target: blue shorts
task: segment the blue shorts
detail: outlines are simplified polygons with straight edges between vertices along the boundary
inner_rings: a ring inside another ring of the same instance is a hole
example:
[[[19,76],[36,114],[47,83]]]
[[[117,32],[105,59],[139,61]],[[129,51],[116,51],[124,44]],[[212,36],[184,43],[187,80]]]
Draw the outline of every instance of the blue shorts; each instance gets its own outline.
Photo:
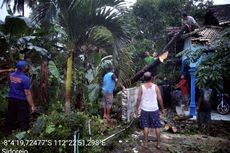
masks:
[[[159,128],[161,127],[160,118],[159,110],[153,111],[147,111],[141,110],[140,121],[141,127],[144,128]]]

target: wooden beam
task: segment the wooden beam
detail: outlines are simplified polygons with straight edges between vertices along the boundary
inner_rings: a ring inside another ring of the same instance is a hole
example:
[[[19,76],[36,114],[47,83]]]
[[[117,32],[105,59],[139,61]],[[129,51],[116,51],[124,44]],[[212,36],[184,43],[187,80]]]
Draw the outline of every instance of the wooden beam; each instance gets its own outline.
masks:
[[[206,27],[201,27],[203,28],[196,29],[193,31],[189,33],[184,34],[180,37],[184,39],[189,37],[199,32],[204,30]]]

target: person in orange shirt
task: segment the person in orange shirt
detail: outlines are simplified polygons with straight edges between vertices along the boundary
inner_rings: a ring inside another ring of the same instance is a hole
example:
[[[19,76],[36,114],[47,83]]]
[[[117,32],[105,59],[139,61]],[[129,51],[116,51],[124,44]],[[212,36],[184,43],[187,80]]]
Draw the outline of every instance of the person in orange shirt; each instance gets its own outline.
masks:
[[[189,93],[188,82],[184,75],[182,75],[181,77],[181,81],[180,79],[179,83],[176,84],[176,88],[180,88],[182,95],[182,100],[185,105],[185,110],[187,111],[188,110],[189,98]]]

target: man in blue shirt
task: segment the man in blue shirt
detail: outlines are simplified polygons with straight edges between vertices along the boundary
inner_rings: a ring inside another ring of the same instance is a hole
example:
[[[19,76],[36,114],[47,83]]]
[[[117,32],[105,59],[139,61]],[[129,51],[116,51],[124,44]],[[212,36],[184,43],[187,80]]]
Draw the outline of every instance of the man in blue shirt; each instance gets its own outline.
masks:
[[[104,109],[103,118],[107,121],[105,122],[109,122],[110,120],[110,111],[112,106],[113,96],[113,92],[115,88],[116,83],[118,80],[115,74],[114,73],[112,68],[109,68],[107,73],[104,75],[103,80],[103,85],[102,89],[103,97],[103,111]]]
[[[8,97],[8,110],[6,120],[6,126],[8,134],[10,134],[15,127],[16,120],[17,121],[19,121],[21,130],[26,132],[29,128],[30,108],[31,106],[31,111],[34,112],[35,110],[35,106],[33,101],[31,92],[30,87],[30,80],[28,76],[25,73],[28,68],[27,67],[27,62],[22,60],[19,60],[16,66],[17,70],[9,75],[9,85],[10,89]]]

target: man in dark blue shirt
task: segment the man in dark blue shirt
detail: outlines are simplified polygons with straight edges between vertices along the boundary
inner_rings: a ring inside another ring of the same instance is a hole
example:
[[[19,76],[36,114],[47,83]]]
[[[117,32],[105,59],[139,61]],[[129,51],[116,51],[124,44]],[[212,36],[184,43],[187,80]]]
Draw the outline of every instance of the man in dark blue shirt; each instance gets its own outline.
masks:
[[[17,70],[9,75],[9,85],[10,89],[8,97],[8,110],[6,120],[6,124],[7,132],[10,134],[15,127],[16,120],[17,121],[19,121],[21,130],[26,132],[29,128],[30,108],[31,106],[31,111],[34,112],[35,108],[30,88],[30,80],[28,76],[25,73],[27,69],[27,62],[22,60],[19,60],[16,66]]]

